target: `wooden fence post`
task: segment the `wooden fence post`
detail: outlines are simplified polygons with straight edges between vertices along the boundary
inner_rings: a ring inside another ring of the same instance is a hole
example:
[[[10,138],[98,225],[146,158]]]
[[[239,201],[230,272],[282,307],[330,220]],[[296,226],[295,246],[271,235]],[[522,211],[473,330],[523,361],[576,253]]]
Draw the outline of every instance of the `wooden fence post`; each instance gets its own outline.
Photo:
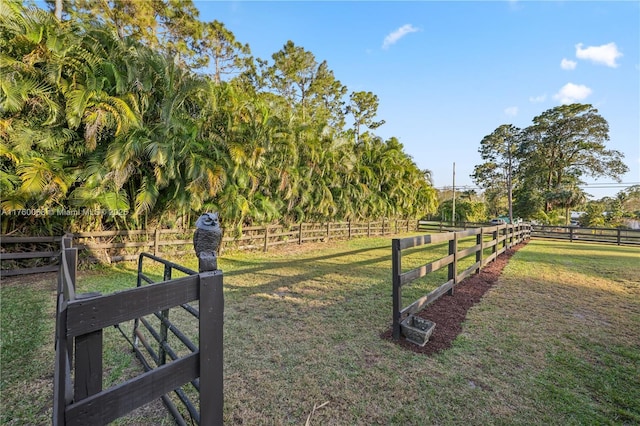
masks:
[[[617,244],[618,246],[621,245],[621,231],[619,227],[617,230]]]
[[[71,280],[71,285],[75,294],[76,285],[77,267],[78,249],[74,247],[75,248],[68,248],[64,250],[64,254],[68,268],[69,276]],[[70,296],[69,294],[65,294],[66,300],[69,300]]]
[[[508,247],[508,242],[507,235],[508,237],[507,230],[507,226],[506,224],[502,230],[501,230],[500,234],[505,237],[502,243],[502,248],[504,248],[506,250]]]
[[[76,288],[77,266],[78,249],[70,246],[71,242],[69,242],[69,248],[64,249],[64,253],[63,254],[65,257],[70,280],[70,286],[63,289],[65,301],[76,299]],[[69,359],[70,361],[73,357],[74,344],[74,339],[67,340]]]
[[[269,226],[267,226],[269,225],[265,226],[265,233],[263,251],[266,252],[267,252],[268,246]]]
[[[400,337],[400,321],[401,299],[401,287],[400,283],[401,265],[401,256],[400,239],[392,239],[392,296],[393,300],[392,305],[392,317],[393,321],[392,332],[393,338],[397,341]]]
[[[370,237],[371,235],[371,224],[368,220],[367,225],[367,237]]]
[[[300,222],[299,227],[298,243],[299,245],[302,244],[302,236],[303,222]]]
[[[70,362],[68,357],[66,332],[67,318],[66,302],[62,293],[58,293],[58,307],[56,315],[56,330],[55,355],[53,405],[52,424],[55,426],[61,426],[65,424],[65,411],[66,405],[72,401],[72,396],[70,392],[71,387]]]
[[[352,236],[351,225],[351,220],[349,220],[348,223],[348,239],[350,240]]]
[[[457,256],[458,236],[457,232],[454,232],[453,240],[449,240],[449,254],[454,256],[453,262],[448,265],[448,280],[453,280],[453,284],[451,288],[448,292],[449,295],[453,295],[454,291],[454,288],[457,283]]]
[[[157,228],[155,229],[154,244],[154,256],[158,256],[159,252],[160,232],[161,231]]]
[[[61,250],[59,256],[59,268],[57,290],[55,360],[52,424],[57,425],[65,425],[65,406],[73,401],[73,392],[71,378],[71,369],[74,347],[73,343],[75,339],[67,337],[67,302],[76,298],[75,292],[77,269],[77,248],[72,248],[73,234],[65,234],[61,240]],[[89,379],[81,377],[80,380],[90,383],[95,383]],[[84,356],[84,347],[80,347],[82,352]],[[94,386],[90,385],[92,391]]]
[[[199,273],[200,301],[199,335],[200,369],[200,425],[206,426],[223,425],[224,390],[223,381],[223,319],[224,310],[223,277],[221,270]]]
[[[327,242],[329,241],[330,237],[330,226],[331,222],[329,220],[327,223],[326,241]]]
[[[484,247],[483,240],[483,229],[481,226],[480,231],[481,232],[477,235],[476,240],[476,244],[480,246],[479,250],[476,254],[476,262],[479,262],[479,266],[476,273],[479,274],[483,265],[483,245]]]

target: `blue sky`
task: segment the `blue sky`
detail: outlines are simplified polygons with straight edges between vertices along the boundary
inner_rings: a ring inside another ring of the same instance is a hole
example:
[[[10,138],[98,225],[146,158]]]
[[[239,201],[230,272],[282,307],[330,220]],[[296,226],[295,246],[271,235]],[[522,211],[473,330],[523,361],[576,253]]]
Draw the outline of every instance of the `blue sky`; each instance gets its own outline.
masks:
[[[626,183],[640,183],[640,2],[512,1],[441,2],[421,1],[404,2],[326,1],[291,2],[287,1],[195,1],[203,21],[220,20],[231,30],[240,42],[249,44],[254,56],[268,60],[289,40],[313,53],[318,61],[326,60],[336,77],[351,91],[371,91],[381,99],[377,118],[387,122],[375,132],[383,138],[397,137],[420,168],[432,170],[435,187],[451,186],[454,161],[456,165],[456,186],[474,187],[470,174],[481,161],[478,151],[482,138],[504,123],[526,128],[535,116],[564,102],[591,103],[610,124],[609,148],[622,151],[630,171],[621,178]],[[614,182],[610,177],[590,181],[585,190],[596,198],[615,194],[623,188],[596,188]]]

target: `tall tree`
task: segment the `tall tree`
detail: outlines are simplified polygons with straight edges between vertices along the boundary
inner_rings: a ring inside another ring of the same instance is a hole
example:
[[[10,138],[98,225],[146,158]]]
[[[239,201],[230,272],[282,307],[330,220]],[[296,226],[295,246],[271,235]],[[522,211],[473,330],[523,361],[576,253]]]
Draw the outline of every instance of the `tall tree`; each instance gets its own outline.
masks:
[[[514,125],[500,125],[492,134],[486,136],[482,139],[479,151],[481,157],[485,162],[475,167],[472,177],[475,183],[483,188],[503,191],[507,194],[508,213],[510,221],[513,224],[513,193],[514,179],[516,175],[517,162],[516,153],[519,146],[521,135],[521,130]]]
[[[526,160],[522,165],[520,173],[523,180],[527,182],[531,188],[540,188],[543,192],[550,193],[565,189],[565,187],[581,183],[583,177],[611,177],[617,181],[629,169],[623,162],[624,155],[619,151],[607,149],[605,144],[609,139],[609,127],[607,121],[599,114],[598,110],[587,104],[572,104],[559,106],[548,110],[533,119],[533,125],[525,129],[524,138],[518,153],[519,157]],[[547,201],[545,207],[546,212],[552,208],[552,203]]]
[[[371,92],[360,91],[350,93],[349,103],[346,108],[346,112],[352,115],[354,121],[353,128],[354,126],[355,140],[358,144],[360,137],[360,130],[362,126],[372,130],[377,128],[384,124],[384,120],[378,121],[374,121],[375,116],[376,117],[379,104],[379,100],[377,96]]]
[[[97,21],[115,30],[121,40],[130,37],[153,49],[161,50],[183,64],[195,68],[203,67],[203,62],[199,56],[199,47],[203,29],[203,24],[198,20],[199,12],[192,0],[65,0],[66,7],[65,11],[73,21],[92,22]]]
[[[265,68],[264,72],[269,88],[282,97],[290,109],[301,123],[316,124],[332,124],[336,126],[341,126],[343,122],[342,98],[348,90],[335,77],[325,61],[318,63],[313,53],[295,45],[292,41],[288,41],[281,50],[272,55],[273,64]]]
[[[226,28],[222,22],[215,21],[204,24],[204,28],[202,38],[200,42],[199,51],[207,60],[206,64],[212,68],[214,81],[219,84],[222,80],[223,75],[237,74],[248,68],[251,60],[248,56],[250,53],[249,45],[238,42],[232,32]]]
[[[559,207],[564,209],[565,217],[565,224],[569,225],[571,219],[570,214],[570,209],[584,204],[587,198],[585,192],[576,186],[571,187],[564,187],[563,189],[547,193],[544,200],[553,207]]]
[[[634,185],[618,193],[617,196],[621,201],[624,210],[626,215],[630,217],[635,217],[640,218],[640,185]]]
[[[132,37],[152,47],[157,47],[159,26],[156,19],[164,7],[161,0],[138,1],[134,0],[69,0],[64,3],[66,7],[65,11],[71,18],[86,21],[93,20],[98,21],[115,29],[119,38],[123,40],[127,37]]]
[[[163,7],[160,7],[160,12],[157,20],[162,24],[159,32],[160,47],[167,51],[171,57],[175,57],[178,62],[192,68],[201,68],[206,61],[200,57],[199,47],[204,25],[198,18],[200,13],[192,0],[153,0],[156,2],[161,2]]]

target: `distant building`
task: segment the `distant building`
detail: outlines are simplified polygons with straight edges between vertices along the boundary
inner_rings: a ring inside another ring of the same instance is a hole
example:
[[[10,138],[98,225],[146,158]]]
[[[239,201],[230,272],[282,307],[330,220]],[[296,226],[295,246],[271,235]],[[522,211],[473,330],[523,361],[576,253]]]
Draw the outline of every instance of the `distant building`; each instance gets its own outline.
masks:
[[[638,230],[640,230],[640,220],[627,218],[622,218],[621,222],[622,220],[623,225],[631,229]]]

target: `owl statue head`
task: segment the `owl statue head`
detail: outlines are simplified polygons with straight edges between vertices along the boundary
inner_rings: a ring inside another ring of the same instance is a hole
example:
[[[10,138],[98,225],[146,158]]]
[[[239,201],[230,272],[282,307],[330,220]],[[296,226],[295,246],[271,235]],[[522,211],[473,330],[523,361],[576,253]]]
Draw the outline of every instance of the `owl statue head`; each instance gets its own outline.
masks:
[[[211,213],[203,213],[197,220],[196,223],[196,229],[210,230],[219,229],[219,220],[217,212]]]

